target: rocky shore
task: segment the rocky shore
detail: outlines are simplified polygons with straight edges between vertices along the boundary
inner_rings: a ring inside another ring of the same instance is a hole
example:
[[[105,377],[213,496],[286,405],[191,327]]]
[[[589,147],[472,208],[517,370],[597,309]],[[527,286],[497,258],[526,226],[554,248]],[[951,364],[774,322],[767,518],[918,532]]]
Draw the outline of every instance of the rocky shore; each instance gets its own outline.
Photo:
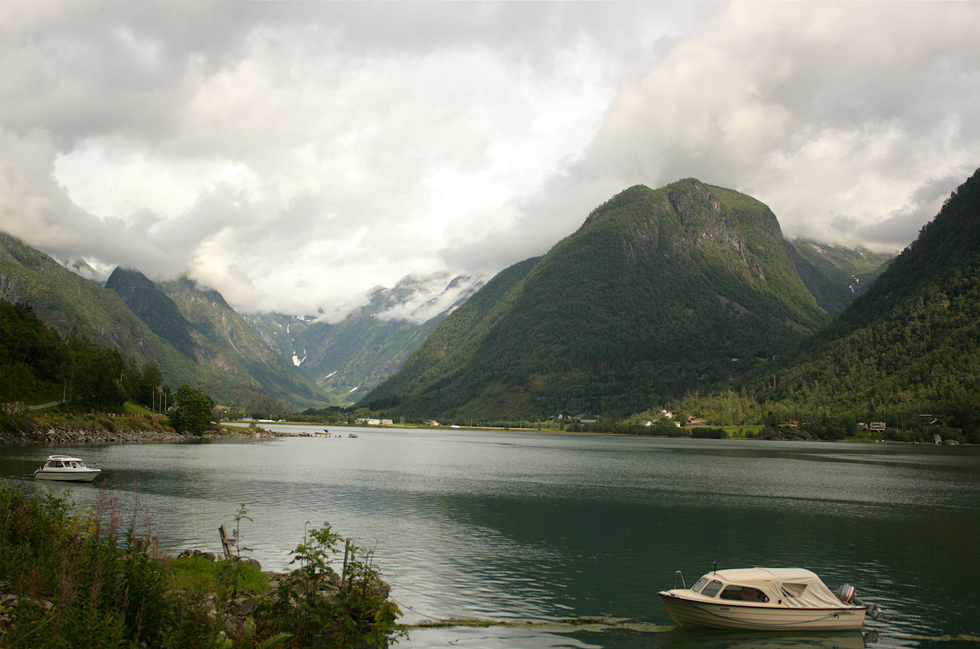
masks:
[[[199,437],[187,433],[181,434],[168,430],[116,430],[48,428],[26,432],[0,432],[0,444],[34,444],[53,445],[142,443],[175,443],[197,441],[207,439],[244,438],[260,438],[273,437],[273,433],[260,429],[244,429],[232,431],[225,430],[212,432]]]

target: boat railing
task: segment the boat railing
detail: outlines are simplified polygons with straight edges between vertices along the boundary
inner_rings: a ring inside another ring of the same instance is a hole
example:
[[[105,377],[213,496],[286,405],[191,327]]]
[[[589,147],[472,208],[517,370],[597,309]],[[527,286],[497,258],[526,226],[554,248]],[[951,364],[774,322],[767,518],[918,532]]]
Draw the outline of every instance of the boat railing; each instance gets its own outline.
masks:
[[[676,589],[677,587],[677,580],[679,576],[684,589],[687,589],[687,587],[681,570],[677,570],[675,573],[674,584],[673,588]]]

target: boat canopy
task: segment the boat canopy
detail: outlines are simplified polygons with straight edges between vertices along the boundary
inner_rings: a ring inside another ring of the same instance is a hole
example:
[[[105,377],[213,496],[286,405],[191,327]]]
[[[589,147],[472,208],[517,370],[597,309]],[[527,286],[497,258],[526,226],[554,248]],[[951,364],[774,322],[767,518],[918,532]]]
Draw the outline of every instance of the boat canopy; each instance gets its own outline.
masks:
[[[758,568],[722,570],[705,574],[702,578],[709,581],[716,580],[721,581],[725,586],[732,585],[756,588],[768,594],[772,602],[792,608],[810,608],[841,607],[841,601],[822,581],[816,574],[808,570],[799,568]]]
[[[61,467],[63,462],[65,466],[71,466],[76,464],[84,467],[84,462],[79,458],[63,455],[50,455],[45,462],[45,466],[52,465]]]

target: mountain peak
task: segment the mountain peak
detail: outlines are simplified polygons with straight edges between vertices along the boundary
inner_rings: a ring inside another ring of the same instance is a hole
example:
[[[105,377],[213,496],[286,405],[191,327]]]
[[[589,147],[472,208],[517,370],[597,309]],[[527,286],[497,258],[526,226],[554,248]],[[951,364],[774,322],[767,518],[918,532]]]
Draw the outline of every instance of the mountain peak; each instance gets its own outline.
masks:
[[[438,327],[399,372],[367,398],[368,403],[400,403],[402,408],[440,418],[464,414],[539,416],[572,411],[600,413],[639,411],[637,398],[658,399],[732,376],[732,358],[748,366],[788,347],[828,320],[793,270],[776,218],[766,205],[741,194],[688,178],[655,191],[638,184],[616,195],[591,212],[579,230],[560,242],[544,257],[517,273],[508,268],[508,282],[492,281]],[[489,290],[492,300],[481,298]]]

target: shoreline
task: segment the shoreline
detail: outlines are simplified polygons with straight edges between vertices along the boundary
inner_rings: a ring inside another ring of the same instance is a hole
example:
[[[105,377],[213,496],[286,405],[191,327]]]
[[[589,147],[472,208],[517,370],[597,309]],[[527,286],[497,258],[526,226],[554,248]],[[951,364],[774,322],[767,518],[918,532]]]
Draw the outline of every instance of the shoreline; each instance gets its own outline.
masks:
[[[50,445],[95,444],[172,443],[191,443],[200,441],[220,439],[249,439],[274,438],[276,434],[260,429],[244,429],[240,432],[224,429],[220,432],[211,432],[198,436],[188,433],[178,433],[168,430],[163,431],[150,429],[134,430],[119,430],[113,431],[93,429],[65,428],[50,428],[30,432],[10,433],[0,433],[0,445],[32,445],[45,446]]]
[[[0,445],[28,445],[47,446],[83,444],[191,443],[227,439],[269,439],[279,437],[290,437],[294,434],[266,430],[252,422],[237,422],[221,425],[220,430],[211,430],[199,437],[189,433],[177,433],[171,430],[148,429],[121,429],[111,430],[92,428],[47,426],[28,432],[0,432]],[[461,426],[455,429],[448,426],[396,425],[392,426],[363,426],[357,428],[374,428],[380,430],[425,430],[450,432],[454,430],[497,432],[522,432],[592,436],[659,437],[625,433],[590,431],[569,431],[550,429],[516,428],[505,429]],[[933,445],[928,442],[848,438],[837,440],[774,437],[733,437],[721,438],[717,441],[806,441],[868,444]],[[279,425],[302,427],[335,426],[339,428],[351,428],[349,424],[320,424],[301,422],[275,422]],[[944,441],[942,446],[957,445]],[[968,443],[962,445],[973,446]]]

